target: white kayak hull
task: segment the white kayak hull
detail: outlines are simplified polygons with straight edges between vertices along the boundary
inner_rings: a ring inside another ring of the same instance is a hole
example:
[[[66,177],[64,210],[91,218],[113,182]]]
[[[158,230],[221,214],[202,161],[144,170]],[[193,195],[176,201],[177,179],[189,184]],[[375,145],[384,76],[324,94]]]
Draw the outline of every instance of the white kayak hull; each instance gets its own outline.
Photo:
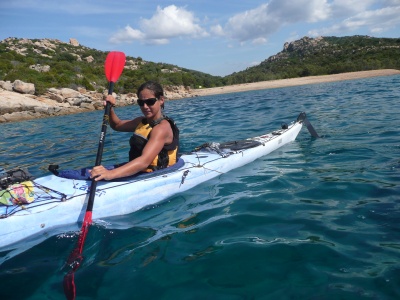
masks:
[[[229,171],[247,164],[270,153],[288,143],[295,140],[301,129],[303,124],[302,120],[293,123],[286,129],[281,129],[265,135],[248,139],[250,141],[259,141],[260,145],[250,148],[239,150],[232,150],[225,155],[212,151],[201,150],[180,156],[184,163],[178,170],[144,179],[113,182],[109,181],[99,181],[97,187],[92,216],[93,220],[132,213],[142,208],[159,202],[167,198],[190,189],[199,184]],[[57,227],[76,224],[82,221],[85,214],[91,180],[84,180],[68,179],[52,175],[34,179],[35,189],[35,201],[30,204],[26,204],[22,206],[0,207],[0,250],[4,250],[5,246],[10,245],[34,235],[46,235]]]

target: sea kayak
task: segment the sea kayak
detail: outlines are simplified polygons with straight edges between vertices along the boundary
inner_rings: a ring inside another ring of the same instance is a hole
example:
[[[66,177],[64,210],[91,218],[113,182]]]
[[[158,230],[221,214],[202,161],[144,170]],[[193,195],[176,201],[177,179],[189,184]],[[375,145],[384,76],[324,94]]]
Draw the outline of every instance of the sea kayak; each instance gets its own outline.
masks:
[[[93,220],[114,216],[128,214],[159,202],[178,193],[191,189],[197,185],[229,171],[247,164],[295,140],[303,125],[308,123],[305,113],[301,113],[297,120],[288,125],[284,123],[280,129],[255,137],[244,140],[221,143],[208,143],[198,147],[189,153],[181,155],[176,165],[168,168],[150,173],[145,173],[113,181],[99,181],[97,185],[93,213]],[[47,235],[56,228],[82,222],[85,211],[92,180],[70,176],[71,172],[61,172],[31,180],[28,188],[32,198],[30,203],[13,205],[0,205],[0,249],[34,235]]]

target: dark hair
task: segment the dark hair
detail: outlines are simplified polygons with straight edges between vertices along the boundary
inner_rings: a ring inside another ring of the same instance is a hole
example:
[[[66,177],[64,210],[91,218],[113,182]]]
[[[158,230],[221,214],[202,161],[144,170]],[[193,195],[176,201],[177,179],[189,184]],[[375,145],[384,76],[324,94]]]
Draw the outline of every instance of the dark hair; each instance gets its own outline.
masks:
[[[140,86],[137,91],[137,96],[139,97],[140,92],[145,89],[151,90],[154,94],[157,99],[158,99],[162,96],[164,96],[164,92],[162,87],[159,83],[152,81],[147,81]]]

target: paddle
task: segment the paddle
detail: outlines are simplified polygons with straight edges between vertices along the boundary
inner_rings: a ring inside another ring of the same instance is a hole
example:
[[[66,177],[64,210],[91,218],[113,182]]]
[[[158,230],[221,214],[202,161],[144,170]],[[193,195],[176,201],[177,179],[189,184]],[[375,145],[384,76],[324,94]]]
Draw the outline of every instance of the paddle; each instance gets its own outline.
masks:
[[[83,253],[84,244],[89,228],[92,222],[92,211],[96,192],[97,182],[93,179],[92,179],[86,211],[78,240],[76,246],[69,256],[67,263],[72,269],[64,276],[64,292],[67,299],[75,299],[76,293],[76,289],[74,279],[74,273],[79,267],[83,260],[82,251]],[[105,63],[105,74],[109,84],[108,95],[112,94],[115,82],[118,80],[123,70],[125,63],[125,53],[115,51],[108,54]],[[96,159],[95,166],[99,166],[101,163],[107,127],[109,123],[109,117],[111,106],[109,102],[107,101],[103,118],[102,126]]]
[[[297,119],[297,121],[302,121],[306,126],[308,130],[312,137],[316,138],[320,138],[320,137],[311,124],[307,118],[306,114],[307,113],[303,112],[301,113],[300,113]]]

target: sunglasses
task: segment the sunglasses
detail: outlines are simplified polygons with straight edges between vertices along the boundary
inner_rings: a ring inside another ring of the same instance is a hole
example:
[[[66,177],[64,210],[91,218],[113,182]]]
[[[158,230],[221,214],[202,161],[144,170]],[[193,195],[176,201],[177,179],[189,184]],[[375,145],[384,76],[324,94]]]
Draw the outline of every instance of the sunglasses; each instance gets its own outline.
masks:
[[[139,99],[137,100],[137,104],[142,107],[145,103],[148,106],[153,106],[156,102],[159,99],[155,98],[151,98],[143,100]]]

